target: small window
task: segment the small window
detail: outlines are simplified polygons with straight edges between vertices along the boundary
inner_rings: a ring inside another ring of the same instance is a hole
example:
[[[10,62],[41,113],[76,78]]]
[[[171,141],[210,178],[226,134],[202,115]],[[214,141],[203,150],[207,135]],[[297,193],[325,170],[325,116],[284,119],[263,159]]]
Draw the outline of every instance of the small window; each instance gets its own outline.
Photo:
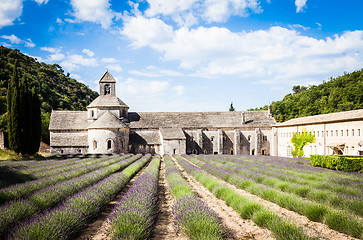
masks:
[[[358,129],[358,136],[360,136],[360,129]]]
[[[267,136],[263,136],[263,141],[267,141]]]
[[[255,155],[255,149],[253,149],[252,148],[251,155]]]
[[[213,143],[214,139],[214,136],[211,136],[211,140]]]
[[[354,129],[352,129],[352,136],[354,136]]]
[[[173,153],[175,156],[176,152],[176,149],[173,149]]]
[[[64,153],[63,148],[62,150],[61,148],[60,153]]]
[[[331,130],[331,137],[333,137],[333,130]]]
[[[231,156],[232,155],[234,155],[234,150],[232,148],[230,151]]]
[[[336,130],[336,136],[338,136],[338,130]]]
[[[95,139],[93,142],[93,149],[96,149],[97,147],[97,141]]]
[[[91,115],[92,119],[94,116],[94,112],[95,111],[91,110]]]
[[[248,141],[252,140],[251,139],[251,135],[248,135]],[[281,134],[282,134],[282,133],[281,132]]]
[[[349,130],[347,128],[346,133],[346,135],[349,136]]]
[[[107,150],[110,150],[112,147],[112,140],[108,140],[107,143]]]
[[[317,137],[319,137],[319,131],[317,131]]]
[[[111,93],[111,89],[110,85],[105,85],[105,95],[109,95]]]
[[[78,149],[78,153],[81,153],[82,152],[81,149]]]
[[[343,136],[343,130],[341,130],[341,136]]]

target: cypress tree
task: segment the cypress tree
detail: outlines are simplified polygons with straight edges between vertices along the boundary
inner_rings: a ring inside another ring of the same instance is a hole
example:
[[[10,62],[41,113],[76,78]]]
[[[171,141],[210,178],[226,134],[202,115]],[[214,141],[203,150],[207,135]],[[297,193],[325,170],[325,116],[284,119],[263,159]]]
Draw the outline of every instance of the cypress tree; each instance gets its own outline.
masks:
[[[32,130],[30,134],[30,146],[29,153],[31,154],[35,154],[39,149],[41,138],[41,117],[40,102],[39,97],[37,93],[34,88],[33,88],[30,95],[31,101],[31,127],[30,129]]]
[[[19,113],[20,97],[19,81],[17,69],[17,60],[14,65],[13,74],[8,85],[7,99],[8,109],[8,132],[9,144],[9,148],[18,153],[22,150],[21,143],[21,126]]]
[[[19,115],[20,119],[21,139],[22,144],[21,145],[21,152],[26,154],[30,154],[31,145],[32,119],[32,105],[31,92],[30,92],[26,77],[24,76],[23,76],[21,81],[20,88],[20,110]]]

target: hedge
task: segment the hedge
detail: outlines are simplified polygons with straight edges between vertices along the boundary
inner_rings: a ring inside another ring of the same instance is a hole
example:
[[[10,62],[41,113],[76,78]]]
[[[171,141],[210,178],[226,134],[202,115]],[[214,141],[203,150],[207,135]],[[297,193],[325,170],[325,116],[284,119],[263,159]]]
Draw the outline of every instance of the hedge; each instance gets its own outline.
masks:
[[[320,167],[337,170],[342,170],[348,172],[362,172],[363,170],[363,156],[343,155],[311,155],[310,158],[311,165],[314,166]]]

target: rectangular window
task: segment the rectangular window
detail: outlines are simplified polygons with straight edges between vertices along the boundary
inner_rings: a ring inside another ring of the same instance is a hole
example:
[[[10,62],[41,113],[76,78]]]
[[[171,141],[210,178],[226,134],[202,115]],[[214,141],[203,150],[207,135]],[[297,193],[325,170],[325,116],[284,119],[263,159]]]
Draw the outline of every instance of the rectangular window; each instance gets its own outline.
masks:
[[[354,129],[352,129],[352,136],[354,136]]]
[[[333,137],[333,130],[331,130],[331,137]]]
[[[293,148],[289,147],[287,149],[287,156],[292,156],[292,152],[291,154],[292,149]]]
[[[341,130],[341,136],[343,136],[343,130]]]
[[[360,129],[358,129],[358,136],[360,136]]]
[[[326,135],[328,138],[329,133],[328,135],[328,131],[326,131]]]
[[[336,136],[338,136],[338,130],[336,130]]]
[[[319,137],[319,131],[317,131],[317,137]]]
[[[346,133],[346,135],[349,136],[349,130],[347,128]]]

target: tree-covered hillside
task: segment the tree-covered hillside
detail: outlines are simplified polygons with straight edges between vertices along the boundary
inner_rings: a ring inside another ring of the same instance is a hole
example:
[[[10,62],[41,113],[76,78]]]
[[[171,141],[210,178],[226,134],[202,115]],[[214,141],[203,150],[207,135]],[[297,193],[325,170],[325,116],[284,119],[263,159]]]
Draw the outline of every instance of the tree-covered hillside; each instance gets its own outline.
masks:
[[[273,116],[279,123],[293,118],[344,111],[354,110],[363,108],[363,69],[358,71],[357,71],[334,78],[330,78],[330,80],[317,86],[313,85],[308,87],[300,86],[293,86],[293,93],[285,96],[282,101],[273,102],[271,108]],[[267,106],[259,109],[251,109],[254,110],[267,109]]]
[[[18,60],[18,68],[19,78],[26,77],[31,88],[34,86],[39,94],[41,104],[43,128],[42,135],[42,141],[49,142],[49,138],[47,130],[49,122],[50,113],[52,109],[57,110],[85,110],[85,107],[94,99],[98,96],[98,93],[90,89],[85,85],[76,81],[76,80],[65,75],[63,70],[59,65],[55,64],[52,65],[38,62],[33,58],[22,54],[19,50],[15,50],[0,46],[0,130],[6,130],[6,113],[7,109],[6,102],[6,95],[8,84],[12,74],[15,61]]]

